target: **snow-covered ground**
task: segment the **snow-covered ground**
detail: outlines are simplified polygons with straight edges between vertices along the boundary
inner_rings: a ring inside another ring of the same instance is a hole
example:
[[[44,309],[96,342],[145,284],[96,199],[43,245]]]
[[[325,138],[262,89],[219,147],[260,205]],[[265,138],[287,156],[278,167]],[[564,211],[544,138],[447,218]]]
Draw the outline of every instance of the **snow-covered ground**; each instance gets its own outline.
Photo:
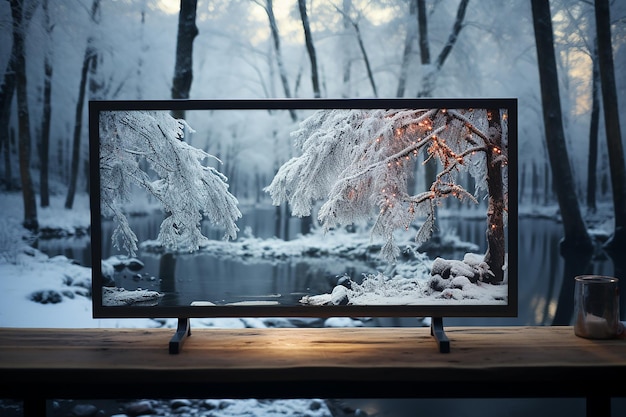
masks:
[[[17,193],[5,194],[1,196],[3,216],[0,220],[0,301],[0,327],[47,327],[70,328],[146,328],[159,327],[176,328],[178,319],[163,320],[143,319],[96,319],[92,318],[91,289],[91,269],[77,264],[64,256],[50,257],[30,245],[32,238],[21,225],[22,216],[21,195]],[[87,229],[89,222],[89,203],[86,196],[79,196],[76,201],[75,209],[69,212],[63,208],[63,199],[59,196],[52,198],[51,206],[38,212],[40,228],[48,230],[57,230],[62,234],[73,235]],[[258,319],[219,318],[215,319],[191,319],[193,328],[211,327],[232,328],[255,327],[283,327],[292,325],[289,321],[274,318]],[[332,318],[326,322],[327,326],[362,325],[358,320]]]

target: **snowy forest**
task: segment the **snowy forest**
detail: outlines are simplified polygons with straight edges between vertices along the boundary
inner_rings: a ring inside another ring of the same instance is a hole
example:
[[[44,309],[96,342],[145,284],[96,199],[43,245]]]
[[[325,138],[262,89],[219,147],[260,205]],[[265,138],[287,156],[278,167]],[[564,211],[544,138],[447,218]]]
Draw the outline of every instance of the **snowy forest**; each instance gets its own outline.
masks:
[[[626,249],[626,176],[623,145],[624,112],[626,48],[626,5],[616,0],[449,1],[429,0],[239,0],[235,1],[173,0],[113,1],[91,0],[11,0],[0,4],[0,67],[4,71],[0,96],[0,121],[2,205],[17,201],[8,197],[20,195],[21,225],[40,249],[46,247],[45,237],[58,237],[53,224],[42,222],[42,214],[58,201],[69,218],[85,208],[76,203],[89,194],[87,110],[89,100],[281,98],[515,97],[518,101],[518,202],[520,218],[532,219],[520,232],[520,280],[529,273],[522,270],[533,258],[551,256],[541,274],[556,274],[558,281],[590,270],[619,276],[626,269],[617,255]],[[284,116],[285,124],[244,123],[236,118],[213,118],[210,126],[197,114],[180,114],[197,133],[191,137],[190,144],[222,161],[214,167],[228,179],[229,190],[243,207],[260,203],[271,204],[271,196],[263,190],[295,152],[291,137],[274,131],[290,131],[309,115],[292,111]],[[545,300],[533,306],[551,323],[569,322],[568,309],[561,313]],[[570,287],[550,282],[550,299],[571,298]],[[546,229],[546,220],[555,234],[548,236],[527,233]],[[417,178],[425,176],[428,164],[419,167]],[[64,248],[56,248],[49,254],[64,253]],[[268,159],[268,148],[278,150]]]

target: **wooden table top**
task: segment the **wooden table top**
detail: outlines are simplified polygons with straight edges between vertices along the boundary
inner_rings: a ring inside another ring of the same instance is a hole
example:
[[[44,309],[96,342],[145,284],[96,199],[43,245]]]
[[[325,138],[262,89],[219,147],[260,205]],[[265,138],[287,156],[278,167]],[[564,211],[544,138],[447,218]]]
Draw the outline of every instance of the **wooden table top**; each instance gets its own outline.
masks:
[[[453,327],[445,329],[451,345],[450,353],[440,353],[428,328],[218,329],[192,329],[179,354],[169,354],[168,344],[174,333],[174,329],[64,329],[0,328],[0,396],[16,395],[35,384],[57,396],[73,389],[79,395],[122,395],[132,389],[135,395],[147,394],[164,395],[199,394],[208,389],[215,395],[246,396],[254,393],[270,396],[285,392],[284,397],[336,393],[341,397],[382,396],[472,396],[539,395],[542,387],[554,394],[569,396],[585,395],[590,386],[604,386],[610,395],[626,396],[626,389],[612,381],[623,380],[626,373],[626,339],[590,340],[577,337],[570,326],[540,327]],[[453,391],[442,391],[444,386]]]

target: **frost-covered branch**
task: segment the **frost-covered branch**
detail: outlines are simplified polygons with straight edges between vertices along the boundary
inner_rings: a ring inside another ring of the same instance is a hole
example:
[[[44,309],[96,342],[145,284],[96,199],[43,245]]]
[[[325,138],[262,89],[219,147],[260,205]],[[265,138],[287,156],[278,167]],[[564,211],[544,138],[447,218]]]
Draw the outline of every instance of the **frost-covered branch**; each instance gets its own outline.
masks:
[[[183,120],[176,120],[166,112],[117,111],[103,113],[100,122],[100,149],[101,195],[103,214],[114,219],[116,226],[112,237],[116,247],[121,247],[133,256],[137,248],[137,238],[129,226],[125,211],[126,204],[130,203],[137,186],[162,204],[166,216],[161,225],[158,240],[168,249],[196,251],[207,239],[201,232],[201,221],[207,217],[212,224],[225,230],[224,238],[236,238],[238,230],[236,222],[241,216],[237,200],[228,190],[227,178],[213,168],[203,166],[201,162],[213,156],[183,141],[185,128],[190,129]]]
[[[500,158],[505,163],[505,149],[493,149],[491,127],[485,109],[398,109],[392,110],[331,110],[319,111],[302,122],[299,129],[292,134],[301,153],[282,166],[267,189],[275,205],[288,201],[295,216],[309,216],[316,201],[323,201],[318,213],[318,219],[325,230],[338,226],[373,220],[372,234],[382,236],[386,241],[381,254],[392,261],[399,251],[393,239],[393,231],[399,228],[408,229],[418,216],[425,218],[416,236],[419,244],[430,238],[434,224],[436,203],[440,200],[449,197],[478,202],[475,196],[456,183],[456,174],[462,171],[468,172],[476,179],[477,191],[487,188],[486,153],[493,152],[492,164]],[[437,159],[443,168],[427,191],[413,196],[407,188],[408,179],[413,175],[415,160],[421,156],[423,148],[427,150],[427,159]]]

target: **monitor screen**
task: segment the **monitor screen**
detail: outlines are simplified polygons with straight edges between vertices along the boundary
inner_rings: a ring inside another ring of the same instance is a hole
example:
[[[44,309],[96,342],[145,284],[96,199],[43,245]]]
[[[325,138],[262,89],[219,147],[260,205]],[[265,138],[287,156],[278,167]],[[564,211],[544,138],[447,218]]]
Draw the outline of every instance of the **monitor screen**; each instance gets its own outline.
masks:
[[[232,317],[517,316],[517,99],[430,99],[313,99],[90,101],[89,105],[91,224],[94,318],[144,317],[151,318]]]

